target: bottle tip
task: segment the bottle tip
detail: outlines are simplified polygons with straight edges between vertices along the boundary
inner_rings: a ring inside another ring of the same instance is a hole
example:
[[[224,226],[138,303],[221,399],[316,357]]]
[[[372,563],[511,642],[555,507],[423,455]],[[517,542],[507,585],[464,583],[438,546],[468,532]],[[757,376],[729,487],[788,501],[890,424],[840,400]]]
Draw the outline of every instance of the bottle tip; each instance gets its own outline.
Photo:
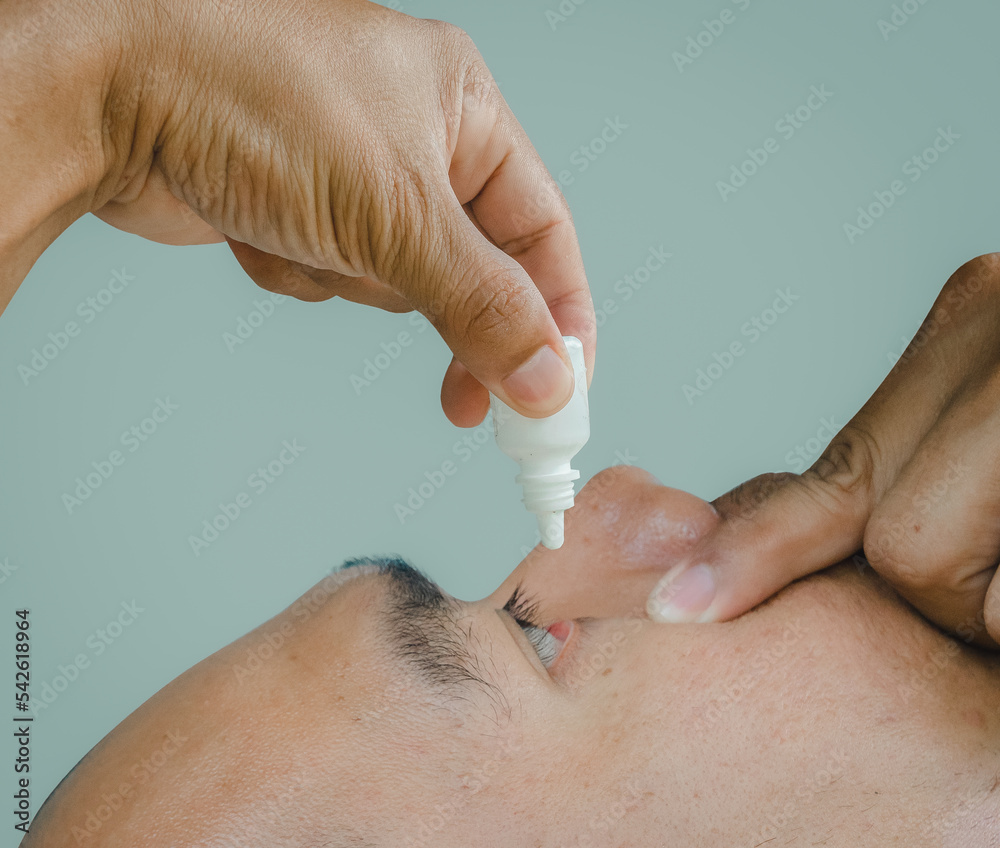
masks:
[[[559,511],[537,513],[538,526],[541,536],[542,544],[549,549],[558,549],[564,544],[564,511]]]

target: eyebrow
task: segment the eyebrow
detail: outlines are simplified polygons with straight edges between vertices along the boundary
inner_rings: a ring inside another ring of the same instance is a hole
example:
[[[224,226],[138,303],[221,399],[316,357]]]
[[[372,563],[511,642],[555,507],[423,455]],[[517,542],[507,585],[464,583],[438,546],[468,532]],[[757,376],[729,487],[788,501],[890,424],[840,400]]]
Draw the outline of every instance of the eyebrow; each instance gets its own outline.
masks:
[[[458,603],[444,593],[440,587],[405,559],[397,556],[370,556],[346,560],[338,571],[360,566],[375,567],[378,575],[388,582],[388,601],[382,613],[388,632],[390,648],[399,659],[413,668],[421,678],[437,691],[449,697],[465,698],[477,689],[489,695],[503,712],[508,712],[507,699],[495,681],[495,669],[486,667],[490,652],[475,649],[481,645],[471,627],[463,628],[459,623],[462,610]]]

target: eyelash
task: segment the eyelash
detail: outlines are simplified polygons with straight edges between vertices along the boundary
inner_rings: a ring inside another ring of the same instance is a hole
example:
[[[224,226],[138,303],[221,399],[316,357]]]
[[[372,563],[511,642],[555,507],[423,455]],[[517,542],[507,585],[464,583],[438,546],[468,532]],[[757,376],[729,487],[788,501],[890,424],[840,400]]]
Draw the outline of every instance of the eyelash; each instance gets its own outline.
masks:
[[[521,628],[530,642],[543,665],[548,668],[558,655],[558,643],[548,631],[538,623],[538,614],[537,603],[528,600],[522,594],[519,585],[503,608],[515,621]]]

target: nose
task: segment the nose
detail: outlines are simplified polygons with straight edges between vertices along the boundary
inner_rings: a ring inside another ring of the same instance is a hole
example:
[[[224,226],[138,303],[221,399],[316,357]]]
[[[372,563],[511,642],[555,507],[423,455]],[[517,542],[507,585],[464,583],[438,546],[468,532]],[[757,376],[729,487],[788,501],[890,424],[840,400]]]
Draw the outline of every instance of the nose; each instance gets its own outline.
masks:
[[[565,544],[552,551],[539,545],[525,558],[490,599],[501,606],[519,584],[525,596],[537,603],[540,617],[548,621],[585,617],[645,616],[645,600],[659,578],[678,561],[720,520],[712,505],[691,494],[662,485],[652,474],[633,466],[615,466],[599,472],[584,487],[565,516]]]

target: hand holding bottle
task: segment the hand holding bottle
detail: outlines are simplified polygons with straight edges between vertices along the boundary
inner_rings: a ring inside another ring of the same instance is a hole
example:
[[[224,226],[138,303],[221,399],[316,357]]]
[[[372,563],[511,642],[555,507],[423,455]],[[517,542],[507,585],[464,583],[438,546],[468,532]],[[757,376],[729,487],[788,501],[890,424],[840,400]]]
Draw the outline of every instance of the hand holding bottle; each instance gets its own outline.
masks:
[[[580,337],[592,369],[597,324],[567,203],[503,99],[479,52],[465,33],[442,22],[419,20],[362,0],[308,0],[245,4],[234,0],[100,0],[47,2],[0,5],[0,77],[6,82],[0,95],[0,157],[7,165],[0,208],[8,211],[0,237],[0,310],[45,247],[76,218],[90,210],[118,228],[172,245],[227,241],[244,269],[263,288],[313,301],[337,296],[393,311],[419,310],[433,323],[455,355],[442,386],[442,404],[451,421],[467,427],[482,421],[489,404],[487,389],[530,417],[551,414],[571,397],[573,378],[561,334]]]

